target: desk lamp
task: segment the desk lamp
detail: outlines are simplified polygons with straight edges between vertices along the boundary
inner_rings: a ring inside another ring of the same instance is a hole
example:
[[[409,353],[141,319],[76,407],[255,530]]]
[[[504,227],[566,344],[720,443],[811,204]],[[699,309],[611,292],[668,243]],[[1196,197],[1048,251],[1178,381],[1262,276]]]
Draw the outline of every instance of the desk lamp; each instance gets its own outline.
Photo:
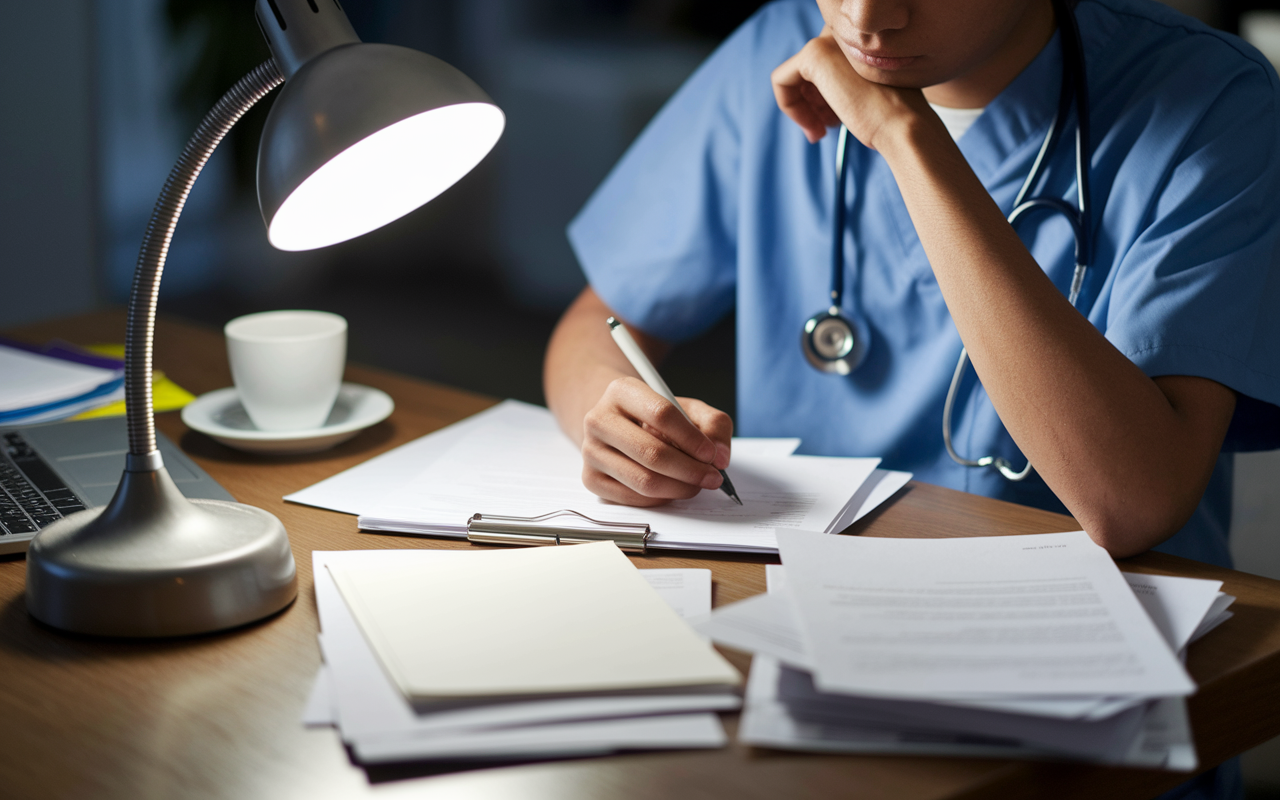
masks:
[[[491,150],[504,128],[504,116],[481,89],[458,70],[431,56],[402,47],[361,43],[337,0],[257,0],[254,13],[274,56],[239,81],[207,114],[180,156],[160,194],[143,241],[128,306],[125,377],[129,450],[122,479],[109,505],[79,512],[46,527],[31,543],[27,558],[26,606],[36,619],[61,630],[108,636],[157,637],[193,634],[241,626],[284,609],[296,596],[296,568],[284,526],[273,514],[244,504],[184,498],[166,470],[157,447],[151,396],[153,333],[159,283],[173,231],[193,183],[219,142],[244,113],[282,82],[284,86],[270,112],[260,143],[257,173],[258,196],[270,243],[281,250],[305,250],[338,243],[381,227],[429,201],[469,172]]]

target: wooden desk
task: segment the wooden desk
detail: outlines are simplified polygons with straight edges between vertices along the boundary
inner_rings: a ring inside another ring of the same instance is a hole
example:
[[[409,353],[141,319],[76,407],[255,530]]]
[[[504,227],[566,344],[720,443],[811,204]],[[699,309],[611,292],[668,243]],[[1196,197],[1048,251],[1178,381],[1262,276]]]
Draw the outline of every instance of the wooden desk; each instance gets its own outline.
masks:
[[[757,750],[735,744],[721,751],[658,753],[467,770],[381,769],[368,773],[351,763],[333,730],[305,730],[297,721],[319,661],[310,553],[314,549],[428,548],[467,547],[466,543],[357,533],[353,517],[282,503],[281,497],[485,407],[494,400],[354,365],[346,377],[390,392],[398,405],[393,417],[331,452],[278,460],[238,453],[186,429],[176,413],[159,415],[158,426],[241,501],[266,508],[285,521],[298,563],[299,598],[279,616],[234,632],[161,642],[120,642],[65,635],[42,627],[27,616],[23,598],[25,561],[20,557],[0,558],[0,796],[7,798],[322,798],[380,796],[498,798],[843,797],[940,798],[1148,797],[1182,782],[1186,775],[1062,764],[969,759],[822,756]],[[1123,569],[1217,578],[1237,598],[1234,618],[1191,648],[1188,668],[1202,688],[1189,703],[1195,738],[1206,768],[1280,733],[1280,583],[1153,553],[1123,562]],[[865,536],[948,536],[1050,532],[1075,528],[1070,518],[915,483],[898,500],[859,525]],[[220,332],[162,320],[157,333],[157,366],[196,394],[231,385]],[[764,591],[764,557],[637,557],[638,567],[711,567],[716,605],[728,603]],[[80,343],[123,340],[123,313],[107,312],[9,332],[36,343],[58,336]],[[738,667],[746,669],[747,657],[730,653]]]

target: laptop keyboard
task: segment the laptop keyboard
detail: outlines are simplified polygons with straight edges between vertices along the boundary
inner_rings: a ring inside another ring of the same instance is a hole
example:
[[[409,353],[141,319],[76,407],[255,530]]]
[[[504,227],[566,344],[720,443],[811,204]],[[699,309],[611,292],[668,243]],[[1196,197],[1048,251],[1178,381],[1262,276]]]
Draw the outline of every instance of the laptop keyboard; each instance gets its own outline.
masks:
[[[10,535],[33,534],[60,518],[86,508],[80,500],[26,442],[19,432],[3,433],[3,449],[4,457],[0,457],[0,542]]]

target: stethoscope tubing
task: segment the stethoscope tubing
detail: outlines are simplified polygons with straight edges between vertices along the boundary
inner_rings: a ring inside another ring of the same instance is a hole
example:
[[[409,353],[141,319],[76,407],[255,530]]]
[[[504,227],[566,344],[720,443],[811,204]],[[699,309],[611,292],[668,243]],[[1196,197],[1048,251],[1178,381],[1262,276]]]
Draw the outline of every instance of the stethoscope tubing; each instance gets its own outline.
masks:
[[[1029,173],[1014,202],[1014,207],[1007,219],[1012,227],[1027,213],[1034,210],[1045,210],[1062,214],[1070,223],[1074,236],[1074,266],[1068,299],[1074,308],[1082,288],[1091,254],[1089,171],[1090,123],[1083,47],[1074,15],[1062,0],[1055,0],[1054,6],[1060,25],[1063,59],[1063,79],[1057,112]],[[1039,181],[1047,165],[1047,157],[1055,148],[1073,104],[1076,111],[1075,159],[1077,198],[1077,208],[1060,199],[1048,197],[1025,199],[1027,195]],[[1019,471],[1005,458],[994,456],[966,459],[955,450],[952,439],[952,416],[959,388],[970,360],[963,346],[944,403],[942,429],[945,448],[952,460],[965,467],[994,467],[1008,480],[1018,482],[1029,476],[1033,468],[1030,460]]]
[[[834,234],[832,238],[832,273],[830,294],[832,314],[838,314],[843,300],[844,280],[845,274],[843,253],[844,247],[843,234],[845,226],[846,206],[845,190],[848,167],[848,145],[849,133],[846,126],[840,125],[836,148],[836,176],[833,218]]]

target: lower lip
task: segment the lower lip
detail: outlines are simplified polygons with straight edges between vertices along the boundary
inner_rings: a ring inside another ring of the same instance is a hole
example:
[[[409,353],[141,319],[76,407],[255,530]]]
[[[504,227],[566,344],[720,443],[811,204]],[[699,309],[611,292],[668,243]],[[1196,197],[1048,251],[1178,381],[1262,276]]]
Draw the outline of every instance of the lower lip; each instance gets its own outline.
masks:
[[[874,68],[889,71],[902,69],[910,66],[916,62],[919,57],[880,57],[870,55],[852,46],[847,46],[848,51],[862,62]]]

